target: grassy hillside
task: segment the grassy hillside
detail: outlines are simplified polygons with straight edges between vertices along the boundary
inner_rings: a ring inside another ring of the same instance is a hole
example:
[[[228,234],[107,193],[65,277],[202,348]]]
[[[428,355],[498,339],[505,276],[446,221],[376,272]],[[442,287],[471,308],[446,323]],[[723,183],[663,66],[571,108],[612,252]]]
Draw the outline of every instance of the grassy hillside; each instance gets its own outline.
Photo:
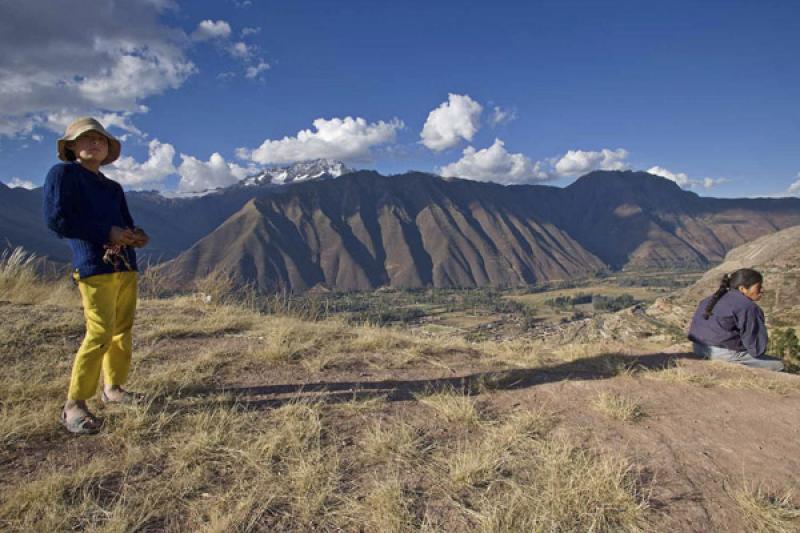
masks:
[[[515,336],[474,343],[452,332],[357,325],[339,318],[311,320],[297,312],[265,313],[253,302],[188,294],[167,299],[143,298],[138,312],[131,388],[148,394],[148,404],[136,409],[107,408],[90,401],[106,422],[102,433],[88,437],[69,436],[57,423],[72,359],[84,331],[77,292],[68,282],[39,280],[20,258],[0,264],[0,440],[0,527],[10,531],[686,531],[795,531],[800,525],[800,499],[792,492],[800,466],[797,414],[800,407],[800,378],[693,360],[674,347],[642,354],[636,346],[607,342],[560,345]]]

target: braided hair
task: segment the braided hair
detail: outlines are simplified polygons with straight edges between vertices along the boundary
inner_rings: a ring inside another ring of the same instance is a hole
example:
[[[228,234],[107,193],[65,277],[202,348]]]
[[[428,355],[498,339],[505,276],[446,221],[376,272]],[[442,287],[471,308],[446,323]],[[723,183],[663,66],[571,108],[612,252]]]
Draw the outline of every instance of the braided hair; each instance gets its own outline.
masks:
[[[753,269],[743,268],[729,274],[725,274],[722,279],[719,287],[707,304],[703,317],[707,321],[712,313],[714,307],[726,292],[732,289],[737,289],[742,286],[746,287],[750,287],[758,283],[763,283],[763,277],[761,273]]]

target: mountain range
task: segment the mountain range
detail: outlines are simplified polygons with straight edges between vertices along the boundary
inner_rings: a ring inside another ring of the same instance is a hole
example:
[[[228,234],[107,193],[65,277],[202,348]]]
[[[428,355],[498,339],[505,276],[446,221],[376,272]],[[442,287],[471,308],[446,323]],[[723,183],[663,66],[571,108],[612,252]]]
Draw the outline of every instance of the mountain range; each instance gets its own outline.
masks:
[[[519,286],[550,280],[583,277],[604,269],[703,268],[721,262],[729,250],[754,239],[800,223],[800,199],[722,199],[701,197],[666,179],[643,172],[599,171],[587,174],[565,188],[540,185],[507,186],[415,172],[385,177],[373,171],[352,171],[337,163],[321,160],[249,178],[236,185],[191,198],[168,198],[156,192],[126,192],[132,216],[152,237],[145,255],[182,288],[214,271],[225,270],[243,282],[251,282],[263,289],[368,290],[383,286],[408,288],[430,286],[438,287]],[[69,260],[69,249],[45,228],[41,215],[41,190],[11,189],[0,184],[0,237],[7,245],[23,247],[58,261]]]

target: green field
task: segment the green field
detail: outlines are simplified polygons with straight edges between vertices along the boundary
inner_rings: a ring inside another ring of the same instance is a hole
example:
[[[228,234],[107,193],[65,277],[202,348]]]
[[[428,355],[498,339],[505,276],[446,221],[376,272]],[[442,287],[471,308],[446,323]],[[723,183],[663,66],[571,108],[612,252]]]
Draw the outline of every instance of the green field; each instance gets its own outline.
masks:
[[[559,297],[572,297],[584,294],[588,294],[599,295],[609,297],[615,297],[628,294],[638,301],[647,302],[651,302],[657,298],[671,292],[665,288],[649,287],[621,287],[603,284],[604,285],[593,285],[564,289],[559,289],[536,293],[517,295],[510,295],[506,297],[529,306],[544,306],[546,301],[552,299]]]

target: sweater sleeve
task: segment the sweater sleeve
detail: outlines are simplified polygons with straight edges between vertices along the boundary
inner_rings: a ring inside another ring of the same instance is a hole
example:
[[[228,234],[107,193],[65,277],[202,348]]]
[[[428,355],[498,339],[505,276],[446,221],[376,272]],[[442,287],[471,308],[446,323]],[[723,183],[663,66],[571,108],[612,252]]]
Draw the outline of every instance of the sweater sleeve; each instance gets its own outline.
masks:
[[[56,165],[49,172],[44,185],[43,208],[46,225],[61,237],[85,240],[101,246],[107,242],[111,227],[88,220],[80,216],[77,193],[74,189],[73,181],[66,175],[64,166]]]
[[[737,316],[737,326],[740,332],[742,344],[750,355],[754,357],[762,357],[766,352],[768,338],[764,314],[760,307],[756,305],[750,305]]]

